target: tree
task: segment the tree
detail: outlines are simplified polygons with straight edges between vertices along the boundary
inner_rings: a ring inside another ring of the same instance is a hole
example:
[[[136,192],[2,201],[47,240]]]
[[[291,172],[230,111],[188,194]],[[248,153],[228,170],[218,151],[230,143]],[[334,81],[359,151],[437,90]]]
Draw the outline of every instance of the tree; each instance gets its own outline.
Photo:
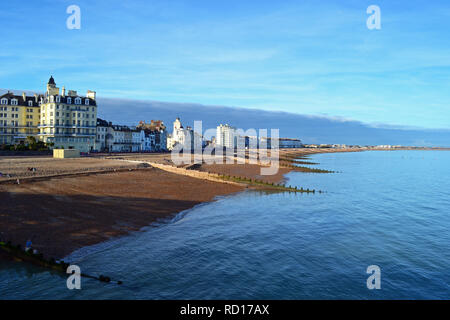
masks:
[[[28,136],[25,141],[25,143],[28,147],[29,150],[37,150],[37,142],[35,138],[36,137],[30,136]]]

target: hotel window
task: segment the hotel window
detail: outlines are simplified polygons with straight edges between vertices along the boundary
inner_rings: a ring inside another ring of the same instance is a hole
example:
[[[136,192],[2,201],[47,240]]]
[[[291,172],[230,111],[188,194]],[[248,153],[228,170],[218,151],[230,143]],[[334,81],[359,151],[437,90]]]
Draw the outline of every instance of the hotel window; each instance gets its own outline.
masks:
[[[67,104],[71,104],[72,102],[72,100],[69,96],[67,99]]]
[[[1,103],[2,105],[6,105],[8,101],[7,99],[1,99]]]
[[[75,100],[75,104],[79,105],[80,103],[81,105],[81,99],[80,98],[76,98]]]
[[[11,101],[11,105],[18,105],[18,100],[16,99],[12,99]]]
[[[28,101],[28,106],[32,107],[31,106],[33,105],[33,101]]]
[[[85,105],[89,105],[89,99],[86,99],[85,101]]]
[[[57,96],[56,98],[56,102],[59,103],[60,101],[60,96]]]

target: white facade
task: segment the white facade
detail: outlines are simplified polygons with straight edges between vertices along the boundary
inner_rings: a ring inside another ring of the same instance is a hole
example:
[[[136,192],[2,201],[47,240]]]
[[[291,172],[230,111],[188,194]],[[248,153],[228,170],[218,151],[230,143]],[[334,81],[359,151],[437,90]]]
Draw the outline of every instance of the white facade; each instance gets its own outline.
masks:
[[[155,134],[154,134],[151,132],[147,133],[145,133],[144,137],[144,141],[142,147],[142,151],[147,152],[151,152],[156,150],[154,150],[155,142]]]
[[[132,130],[131,132],[132,136],[131,149],[132,152],[138,152],[142,151],[142,146],[144,142],[145,138],[145,134],[143,130]]]
[[[67,96],[64,86],[61,92],[55,83],[52,76],[47,85],[47,90],[40,102],[40,110],[39,139],[45,142],[54,143],[55,147],[62,147],[66,149],[77,149],[83,152],[88,152],[94,149],[96,136],[96,131],[97,109],[95,92],[89,90],[85,97],[78,95],[76,91],[69,90]]]
[[[183,127],[179,118],[177,118],[174,122],[173,126],[173,130],[172,134],[166,137],[167,145],[167,150],[171,150],[177,145],[182,145],[184,149],[189,149],[193,150],[196,146],[201,148],[203,139],[201,135],[193,132],[195,131],[190,127],[183,128]]]
[[[223,125],[221,124],[217,127],[216,132],[216,145],[222,146],[228,148],[235,148],[237,143],[237,138],[238,136],[236,132],[236,128],[232,127],[227,124]]]

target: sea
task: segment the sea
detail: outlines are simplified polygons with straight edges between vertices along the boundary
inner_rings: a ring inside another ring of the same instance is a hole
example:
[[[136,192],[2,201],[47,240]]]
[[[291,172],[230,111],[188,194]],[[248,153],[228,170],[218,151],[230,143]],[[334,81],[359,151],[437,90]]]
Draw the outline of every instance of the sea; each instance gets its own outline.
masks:
[[[152,225],[126,236],[76,251],[65,259],[80,267],[83,273],[108,275],[113,279],[123,281],[122,285],[81,278],[81,290],[69,290],[66,285],[68,276],[18,262],[0,262],[0,299],[450,299],[450,151],[368,151],[363,152],[318,154],[309,157],[310,167],[331,170],[335,173],[314,173],[292,172],[286,175],[287,185],[319,190],[324,193],[272,193],[250,190],[217,198],[214,202],[202,204],[178,214],[175,218]]]

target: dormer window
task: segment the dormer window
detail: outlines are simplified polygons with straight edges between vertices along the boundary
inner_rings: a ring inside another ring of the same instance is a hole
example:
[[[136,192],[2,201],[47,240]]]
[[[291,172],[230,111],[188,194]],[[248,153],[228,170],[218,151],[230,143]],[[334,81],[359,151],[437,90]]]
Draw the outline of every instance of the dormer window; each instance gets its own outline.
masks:
[[[11,105],[18,105],[18,100],[16,99],[12,99],[11,101]]]
[[[85,101],[85,105],[89,105],[89,99],[86,99]]]
[[[60,103],[60,96],[57,96],[56,98],[56,102],[59,103]]]
[[[31,101],[28,101],[28,106],[31,106],[29,107],[33,106],[33,101],[29,100]]]
[[[72,100],[69,96],[67,99],[67,104],[72,104]]]
[[[75,100],[75,104],[78,105],[82,104],[81,103],[81,98],[76,98]]]
[[[1,99],[1,104],[3,105],[7,105],[8,104],[8,100],[6,98],[2,98],[4,99]]]

